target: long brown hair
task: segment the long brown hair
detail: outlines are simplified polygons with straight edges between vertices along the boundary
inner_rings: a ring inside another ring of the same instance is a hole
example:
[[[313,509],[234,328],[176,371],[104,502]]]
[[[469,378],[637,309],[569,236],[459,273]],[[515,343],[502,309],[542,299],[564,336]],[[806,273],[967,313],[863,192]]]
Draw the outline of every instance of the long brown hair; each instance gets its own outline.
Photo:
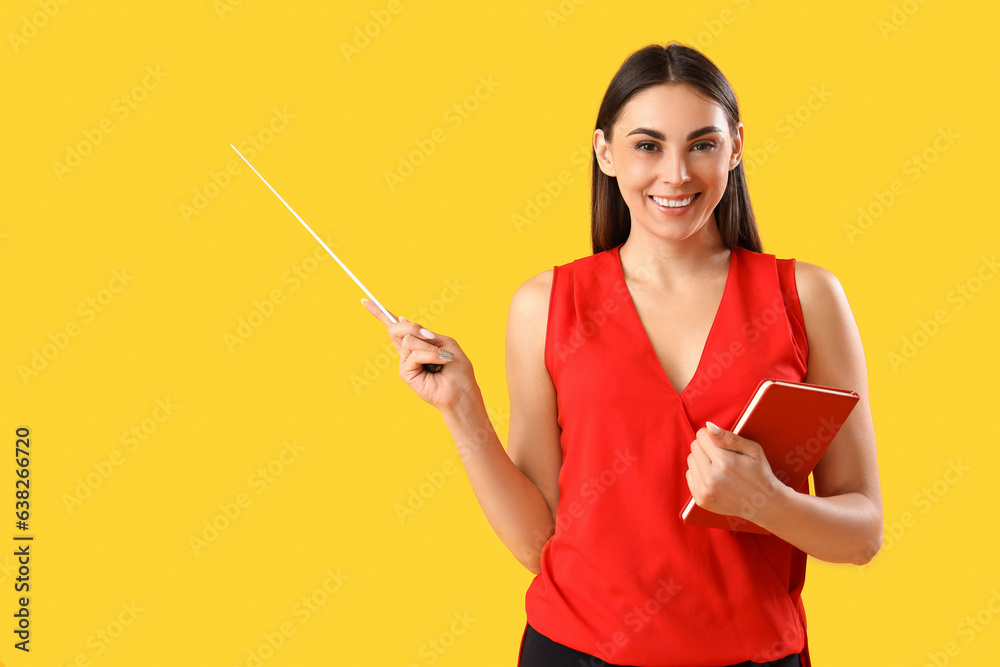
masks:
[[[628,57],[611,80],[599,109],[595,129],[602,129],[607,140],[611,140],[612,128],[630,98],[643,89],[664,83],[688,85],[713,100],[725,111],[731,135],[737,136],[740,119],[738,103],[731,85],[715,64],[699,51],[674,40],[665,45],[652,44],[636,51]],[[594,254],[613,248],[627,241],[631,225],[629,209],[618,187],[616,178],[607,176],[598,166],[596,155],[592,151],[592,244]],[[738,245],[756,252],[764,252],[750,199],[742,160],[728,175],[727,186],[715,210],[715,216],[723,243],[731,250]]]

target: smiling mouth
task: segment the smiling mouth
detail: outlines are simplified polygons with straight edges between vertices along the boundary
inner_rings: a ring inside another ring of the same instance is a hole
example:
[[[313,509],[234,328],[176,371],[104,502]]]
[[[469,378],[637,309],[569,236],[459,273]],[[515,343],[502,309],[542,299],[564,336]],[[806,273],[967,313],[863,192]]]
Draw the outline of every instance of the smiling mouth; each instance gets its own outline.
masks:
[[[701,193],[699,192],[680,198],[661,198],[654,195],[650,195],[650,199],[661,206],[668,208],[681,208],[691,204]]]

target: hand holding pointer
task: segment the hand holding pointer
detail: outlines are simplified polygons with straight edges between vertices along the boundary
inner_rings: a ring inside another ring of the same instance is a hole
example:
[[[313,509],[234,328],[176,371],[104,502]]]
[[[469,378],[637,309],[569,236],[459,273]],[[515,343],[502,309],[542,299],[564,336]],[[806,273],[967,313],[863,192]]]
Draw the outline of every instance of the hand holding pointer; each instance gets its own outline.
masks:
[[[393,316],[380,310],[372,300],[362,299],[362,303],[369,312],[386,326],[392,342],[400,356],[400,376],[419,397],[443,412],[453,410],[472,389],[478,390],[471,363],[453,338],[432,333],[418,324],[402,318],[397,322]],[[433,365],[440,367],[447,365],[449,370],[427,371],[428,367]]]

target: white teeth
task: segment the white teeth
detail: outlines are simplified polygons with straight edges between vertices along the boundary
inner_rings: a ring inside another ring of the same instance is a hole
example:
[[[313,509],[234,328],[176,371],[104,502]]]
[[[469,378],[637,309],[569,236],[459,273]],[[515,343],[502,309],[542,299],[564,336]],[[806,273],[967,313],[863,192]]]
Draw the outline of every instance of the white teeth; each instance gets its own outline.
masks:
[[[678,201],[667,200],[652,196],[653,200],[662,206],[672,208],[685,206],[691,203],[697,194],[697,192],[686,199]]]

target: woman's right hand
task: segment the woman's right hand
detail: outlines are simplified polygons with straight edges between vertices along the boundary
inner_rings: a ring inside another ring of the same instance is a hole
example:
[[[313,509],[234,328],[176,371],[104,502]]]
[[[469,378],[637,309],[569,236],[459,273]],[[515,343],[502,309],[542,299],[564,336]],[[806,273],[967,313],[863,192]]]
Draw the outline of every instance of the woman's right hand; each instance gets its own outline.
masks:
[[[392,342],[400,356],[399,376],[423,400],[443,412],[451,411],[477,386],[471,363],[453,338],[436,334],[429,338],[420,335],[421,325],[393,316],[398,321],[394,324],[370,299],[361,299],[365,308],[386,327]],[[431,373],[422,366],[426,363],[444,365],[439,372]],[[440,348],[452,354],[454,359],[448,360],[437,355]]]

